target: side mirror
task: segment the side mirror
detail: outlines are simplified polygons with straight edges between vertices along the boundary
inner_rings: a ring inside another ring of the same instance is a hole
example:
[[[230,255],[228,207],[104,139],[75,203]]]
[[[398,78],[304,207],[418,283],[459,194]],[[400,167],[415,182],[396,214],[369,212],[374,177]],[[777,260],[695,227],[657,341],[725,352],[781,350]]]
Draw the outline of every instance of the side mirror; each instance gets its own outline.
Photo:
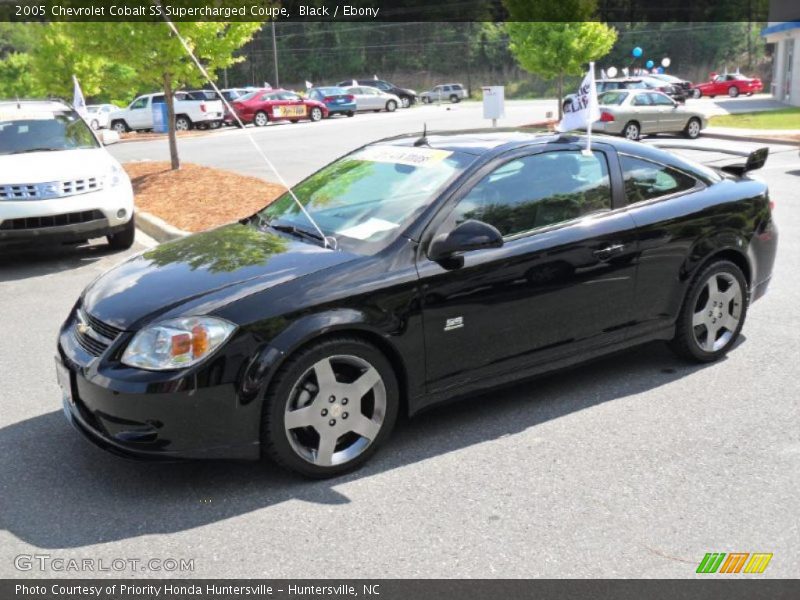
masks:
[[[116,143],[120,141],[120,134],[113,130],[102,130],[101,135],[101,141],[104,146]]]
[[[503,241],[502,234],[493,226],[477,220],[467,220],[448,233],[440,234],[433,239],[428,250],[428,257],[435,262],[449,258],[458,253],[482,249],[502,247]]]

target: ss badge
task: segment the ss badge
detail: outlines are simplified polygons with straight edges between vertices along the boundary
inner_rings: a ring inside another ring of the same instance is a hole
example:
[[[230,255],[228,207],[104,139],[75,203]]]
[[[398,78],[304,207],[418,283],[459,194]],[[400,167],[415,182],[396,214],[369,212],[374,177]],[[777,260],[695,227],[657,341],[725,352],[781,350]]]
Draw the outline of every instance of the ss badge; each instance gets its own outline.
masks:
[[[445,324],[444,331],[449,331],[460,328],[464,327],[463,317],[459,316],[460,317],[456,317],[447,319]]]

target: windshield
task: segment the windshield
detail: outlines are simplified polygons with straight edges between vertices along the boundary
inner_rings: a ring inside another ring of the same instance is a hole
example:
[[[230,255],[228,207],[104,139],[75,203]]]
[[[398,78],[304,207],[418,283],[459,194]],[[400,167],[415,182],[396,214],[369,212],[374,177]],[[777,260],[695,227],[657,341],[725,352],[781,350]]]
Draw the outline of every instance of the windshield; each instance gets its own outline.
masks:
[[[435,198],[440,190],[466,168],[476,157],[468,154],[427,148],[384,145],[373,145],[355,152],[325,167],[295,187],[294,193],[325,234],[336,238],[338,247],[366,254],[379,251],[397,237]],[[261,212],[259,216],[273,227],[292,227],[314,233],[314,227],[302,213],[290,194],[286,193]]]
[[[90,129],[75,111],[34,111],[28,112],[23,108],[4,112],[0,109],[0,155],[17,154],[40,151],[54,151],[98,148],[99,144]]]

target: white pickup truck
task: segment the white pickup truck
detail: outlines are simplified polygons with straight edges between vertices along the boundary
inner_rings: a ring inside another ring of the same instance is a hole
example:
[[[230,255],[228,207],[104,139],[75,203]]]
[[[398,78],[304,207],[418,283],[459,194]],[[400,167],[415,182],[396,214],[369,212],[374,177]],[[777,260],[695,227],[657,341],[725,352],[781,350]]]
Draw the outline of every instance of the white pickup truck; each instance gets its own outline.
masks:
[[[218,100],[194,100],[184,92],[177,92],[174,96],[175,126],[177,131],[186,131],[193,127],[204,128],[215,128],[222,124],[224,114],[222,102]],[[153,105],[164,104],[164,93],[143,95],[136,98],[127,108],[121,109],[111,114],[109,118],[111,128],[121,134],[128,131],[145,130],[154,128]]]

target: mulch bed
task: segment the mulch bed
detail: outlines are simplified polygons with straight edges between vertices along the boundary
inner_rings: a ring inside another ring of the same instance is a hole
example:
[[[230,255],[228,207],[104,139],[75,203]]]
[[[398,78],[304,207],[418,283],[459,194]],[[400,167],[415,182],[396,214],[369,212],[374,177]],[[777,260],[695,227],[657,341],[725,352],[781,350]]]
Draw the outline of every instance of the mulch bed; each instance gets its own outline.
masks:
[[[132,182],[137,208],[152,214],[181,229],[192,232],[200,231],[224,224],[251,215],[271,202],[285,191],[285,187],[251,177],[185,162],[178,171],[171,171],[169,162],[143,161],[127,163],[123,165]]]

